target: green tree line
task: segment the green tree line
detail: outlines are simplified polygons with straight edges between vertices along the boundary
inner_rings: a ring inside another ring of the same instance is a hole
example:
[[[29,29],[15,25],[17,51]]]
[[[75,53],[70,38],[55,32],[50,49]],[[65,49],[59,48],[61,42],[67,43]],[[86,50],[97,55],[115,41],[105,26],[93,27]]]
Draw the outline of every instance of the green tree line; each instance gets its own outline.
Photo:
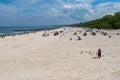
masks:
[[[102,17],[102,18],[90,21],[76,24],[72,24],[71,26],[72,26],[75,27],[73,26],[82,27],[87,27],[92,28],[105,29],[120,29],[120,12],[117,12],[113,15],[107,15]]]

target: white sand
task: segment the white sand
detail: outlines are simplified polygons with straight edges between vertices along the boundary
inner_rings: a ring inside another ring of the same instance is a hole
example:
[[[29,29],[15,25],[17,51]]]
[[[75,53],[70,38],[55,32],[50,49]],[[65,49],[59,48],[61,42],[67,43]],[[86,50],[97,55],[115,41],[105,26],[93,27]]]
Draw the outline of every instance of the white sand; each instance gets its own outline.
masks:
[[[70,28],[69,30],[65,30],[65,35],[63,35],[60,39],[60,36],[53,36],[51,35],[47,37],[43,37],[42,34],[43,32],[32,33],[28,35],[24,35],[12,37],[7,37],[3,39],[0,38],[0,80],[120,80],[120,36],[115,35],[117,31],[108,31],[108,32],[112,37],[113,38],[108,38],[108,36],[104,36],[97,32],[97,36],[91,36],[88,32],[88,36],[84,36],[80,35],[82,39],[83,40],[77,41],[77,37],[72,35],[74,31],[78,30],[82,30],[83,29],[75,28]],[[102,57],[99,59],[94,59],[93,56],[94,58],[99,47],[102,51]],[[74,38],[72,39],[74,40],[69,40],[70,37]]]

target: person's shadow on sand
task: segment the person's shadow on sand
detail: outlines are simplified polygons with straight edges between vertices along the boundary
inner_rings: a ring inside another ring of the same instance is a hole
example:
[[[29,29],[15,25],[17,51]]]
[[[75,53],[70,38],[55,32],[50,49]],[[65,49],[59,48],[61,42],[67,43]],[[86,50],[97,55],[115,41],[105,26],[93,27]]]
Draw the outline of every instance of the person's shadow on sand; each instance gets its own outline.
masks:
[[[100,58],[96,55],[96,56],[91,58],[96,59],[100,59],[101,57],[105,57],[104,56],[103,54]]]
[[[96,55],[95,57],[91,57],[94,59],[99,59]]]

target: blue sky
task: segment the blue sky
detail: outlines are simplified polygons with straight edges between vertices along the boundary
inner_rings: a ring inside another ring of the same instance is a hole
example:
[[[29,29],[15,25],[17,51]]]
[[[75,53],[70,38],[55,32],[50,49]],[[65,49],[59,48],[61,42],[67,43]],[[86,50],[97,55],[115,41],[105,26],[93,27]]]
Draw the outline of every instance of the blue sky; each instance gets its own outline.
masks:
[[[92,20],[99,18],[107,14],[112,14],[116,12],[120,11],[120,0],[0,0],[0,26],[32,26],[49,25],[64,24],[68,24],[82,22]]]

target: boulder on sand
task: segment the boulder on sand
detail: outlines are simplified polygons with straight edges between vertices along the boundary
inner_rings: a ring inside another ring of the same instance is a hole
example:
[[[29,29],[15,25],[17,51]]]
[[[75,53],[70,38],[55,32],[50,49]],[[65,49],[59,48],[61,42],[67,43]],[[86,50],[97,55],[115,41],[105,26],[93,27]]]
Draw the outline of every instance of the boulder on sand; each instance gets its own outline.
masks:
[[[73,35],[77,35],[77,32],[74,32]]]
[[[48,36],[50,35],[47,33],[43,33],[42,37],[43,36],[45,37]]]
[[[55,36],[59,35],[59,33],[60,32],[56,31],[52,34]]]
[[[91,35],[95,36],[96,34],[96,32],[91,32]]]
[[[85,32],[84,31],[83,36],[87,36],[87,33]]]
[[[101,31],[101,34],[105,36],[108,35],[107,32],[103,31]]]

